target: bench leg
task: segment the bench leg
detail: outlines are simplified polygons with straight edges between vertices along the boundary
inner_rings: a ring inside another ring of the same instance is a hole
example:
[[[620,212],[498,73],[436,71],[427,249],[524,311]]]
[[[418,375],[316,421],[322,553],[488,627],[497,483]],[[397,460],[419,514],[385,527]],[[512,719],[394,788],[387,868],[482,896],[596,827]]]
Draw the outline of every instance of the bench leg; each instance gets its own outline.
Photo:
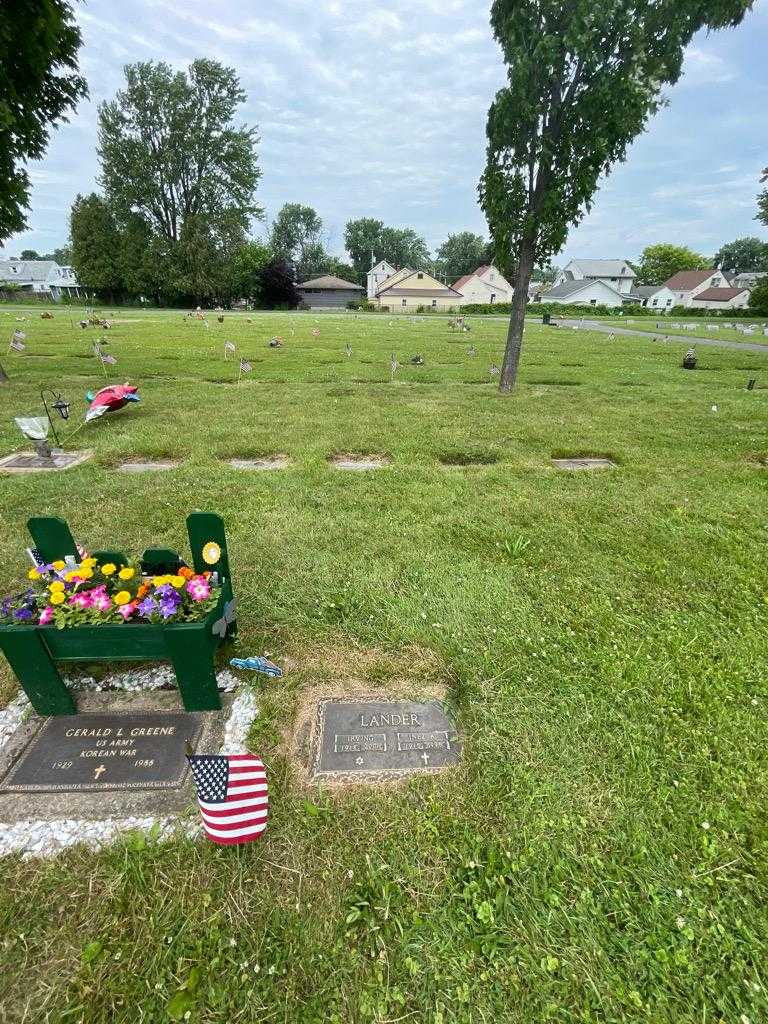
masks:
[[[200,711],[219,710],[221,706],[213,661],[214,651],[209,640],[203,632],[169,629],[165,635],[166,645],[186,711]]]
[[[34,629],[21,629],[5,632],[2,639],[2,650],[36,712],[43,716],[72,715],[77,713],[76,705],[61,677],[40,634]]]

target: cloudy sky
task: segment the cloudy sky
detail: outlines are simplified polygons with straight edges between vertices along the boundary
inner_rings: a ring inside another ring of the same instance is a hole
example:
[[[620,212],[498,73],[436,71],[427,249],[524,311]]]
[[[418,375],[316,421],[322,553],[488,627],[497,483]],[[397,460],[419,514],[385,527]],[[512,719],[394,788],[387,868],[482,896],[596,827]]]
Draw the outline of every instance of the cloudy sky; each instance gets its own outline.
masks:
[[[262,179],[258,193],[269,219],[286,200],[312,204],[323,217],[330,249],[341,254],[345,221],[373,215],[392,225],[414,227],[435,249],[449,233],[467,228],[485,234],[485,221],[476,201],[476,184],[484,162],[486,111],[503,78],[503,66],[488,26],[488,4],[470,0],[392,0],[378,9],[367,0],[216,0],[89,0],[75,5],[84,40],[80,63],[90,85],[90,100],[53,136],[46,158],[30,168],[34,186],[28,231],[8,241],[4,255],[18,254],[24,247],[46,252],[66,241],[68,211],[75,194],[93,189],[99,171],[95,153],[97,104],[121,87],[123,64],[160,58],[181,69],[198,56],[213,57],[235,68],[248,95],[241,117],[260,126]],[[768,0],[758,0],[754,11],[738,29],[696,38],[687,53],[685,78],[669,93],[669,103],[630,150],[628,161],[605,180],[591,214],[574,230],[561,257],[635,257],[645,245],[658,241],[685,243],[709,255],[724,241],[752,233],[768,239],[768,230],[754,222],[759,173],[768,162]]]

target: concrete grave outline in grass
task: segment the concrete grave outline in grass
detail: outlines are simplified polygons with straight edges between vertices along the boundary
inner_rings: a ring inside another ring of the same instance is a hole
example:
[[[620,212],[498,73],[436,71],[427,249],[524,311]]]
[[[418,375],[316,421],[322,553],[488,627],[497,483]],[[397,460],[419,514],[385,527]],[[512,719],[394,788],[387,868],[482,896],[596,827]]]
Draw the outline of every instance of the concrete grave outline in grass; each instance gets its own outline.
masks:
[[[181,460],[175,459],[171,459],[143,460],[139,458],[135,458],[120,463],[117,468],[120,472],[129,473],[136,473],[160,471],[165,471],[178,468],[181,464]]]
[[[377,470],[391,464],[391,458],[385,455],[354,453],[336,453],[328,457],[328,461],[335,469],[356,471]]]
[[[258,471],[279,470],[287,468],[290,463],[289,457],[283,453],[274,453],[276,454],[248,457],[234,457],[226,460],[227,464],[233,468],[241,470],[251,470]]]
[[[90,459],[93,454],[93,450],[89,449],[73,452],[53,449],[50,460],[42,458],[38,453],[26,451],[12,453],[0,459],[0,472],[8,474],[18,474],[57,471],[61,471],[78,466]]]
[[[554,466],[558,469],[569,471],[580,471],[601,470],[618,468],[618,464],[610,454],[603,454],[590,453],[577,453],[553,455],[551,460]]]

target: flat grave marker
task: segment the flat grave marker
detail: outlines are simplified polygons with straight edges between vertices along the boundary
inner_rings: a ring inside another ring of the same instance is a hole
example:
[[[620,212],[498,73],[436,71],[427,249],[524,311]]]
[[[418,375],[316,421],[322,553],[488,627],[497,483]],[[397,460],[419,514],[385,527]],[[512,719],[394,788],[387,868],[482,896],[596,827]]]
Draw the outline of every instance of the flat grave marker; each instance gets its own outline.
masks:
[[[318,702],[313,756],[311,762],[311,777],[313,781],[346,777],[367,777],[380,780],[418,772],[432,772],[457,764],[461,755],[461,744],[454,726],[438,701],[420,702],[375,699],[329,698]]]
[[[613,460],[603,457],[574,457],[570,458],[553,458],[552,462],[558,469],[573,470],[590,470],[616,468],[616,464]]]
[[[155,471],[163,471],[177,468],[180,464],[180,460],[162,459],[161,460],[149,461],[131,460],[119,464],[118,469],[123,472],[132,473]]]
[[[161,711],[129,714],[115,713],[56,716],[45,719],[0,783],[0,792],[71,792],[105,790],[178,789],[189,772],[184,750],[188,741],[194,749],[202,728],[202,715],[195,713]]]
[[[62,470],[81,464],[92,456],[92,450],[88,450],[68,452],[60,450],[53,450],[50,459],[43,457],[36,452],[29,452],[13,453],[0,459],[0,472],[13,473],[21,473]]]
[[[232,467],[237,469],[263,471],[264,470],[277,470],[287,468],[289,461],[287,456],[283,455],[274,455],[254,458],[233,458],[228,460],[228,464]]]

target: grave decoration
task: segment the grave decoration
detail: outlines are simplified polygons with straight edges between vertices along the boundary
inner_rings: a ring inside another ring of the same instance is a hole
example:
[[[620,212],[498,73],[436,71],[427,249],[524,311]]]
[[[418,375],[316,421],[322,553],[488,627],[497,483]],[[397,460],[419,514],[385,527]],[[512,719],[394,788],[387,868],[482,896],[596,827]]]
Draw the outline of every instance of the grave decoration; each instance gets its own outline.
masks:
[[[89,408],[85,417],[85,422],[89,422],[109,412],[117,411],[130,403],[139,401],[138,386],[133,386],[127,382],[122,385],[110,385],[101,389],[97,393],[87,392],[86,399],[89,403]]]
[[[690,347],[683,357],[682,366],[683,369],[691,370],[696,368],[697,362],[697,357],[694,349]]]
[[[283,676],[283,670],[265,657],[259,656],[253,656],[246,658],[234,658],[230,660],[230,665],[237,668],[256,671],[270,676],[275,678],[279,678]]]
[[[218,514],[195,512],[187,518],[187,528],[192,556],[192,567],[187,566],[177,552],[160,547],[146,550],[139,564],[133,564],[118,550],[102,550],[85,557],[79,550],[65,521],[52,517],[32,517],[27,524],[41,562],[29,571],[29,586],[21,592],[0,600],[0,646],[38,715],[76,714],[75,704],[56,668],[57,661],[164,660],[172,663],[186,711],[217,710],[221,707],[213,662],[214,650],[237,631],[224,525]]]
[[[271,338],[267,345],[272,348],[282,347],[284,343],[282,337],[276,336]]]
[[[204,831],[210,840],[221,845],[234,845],[246,843],[259,838],[266,828],[268,816],[268,789],[266,772],[262,760],[249,753],[225,755],[193,754],[189,751],[187,755],[197,793]]]
[[[424,364],[424,357],[418,354],[411,357],[410,362],[413,365],[420,366]]]

